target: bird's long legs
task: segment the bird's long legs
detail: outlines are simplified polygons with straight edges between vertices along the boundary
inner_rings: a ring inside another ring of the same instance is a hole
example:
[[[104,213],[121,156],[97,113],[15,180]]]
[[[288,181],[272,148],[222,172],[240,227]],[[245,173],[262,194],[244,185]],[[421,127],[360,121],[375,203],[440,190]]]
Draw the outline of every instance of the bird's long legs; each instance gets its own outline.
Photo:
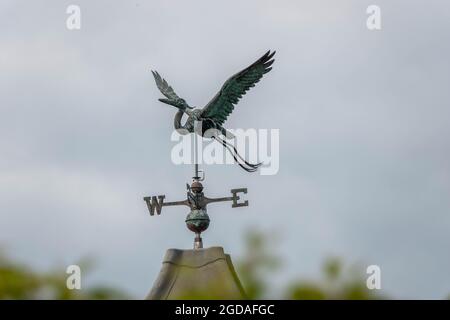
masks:
[[[218,137],[214,136],[212,138],[221,143],[230,153],[241,168],[248,172],[255,172],[260,167],[262,163],[252,164],[245,160],[238,152],[235,146],[229,143]]]

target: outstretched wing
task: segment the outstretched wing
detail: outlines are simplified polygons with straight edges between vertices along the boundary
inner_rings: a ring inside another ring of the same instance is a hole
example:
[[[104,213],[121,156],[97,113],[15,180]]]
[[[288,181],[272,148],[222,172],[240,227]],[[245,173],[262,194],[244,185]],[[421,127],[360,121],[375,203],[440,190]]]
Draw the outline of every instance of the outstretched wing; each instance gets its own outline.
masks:
[[[152,73],[155,79],[156,84],[158,88],[163,95],[168,98],[169,102],[171,102],[176,105],[182,105],[185,103],[184,99],[180,98],[175,92],[172,87],[168,84],[166,80],[161,77],[157,71],[152,71]],[[160,99],[160,101],[168,103],[166,102],[168,101],[163,101],[166,99]]]
[[[221,89],[216,95],[204,108],[201,117],[212,119],[218,124],[222,125],[224,123],[228,116],[233,111],[234,107],[242,96],[262,78],[265,73],[269,72],[273,68],[269,67],[275,62],[272,58],[274,56],[275,52],[268,51],[259,59],[250,66],[229,78],[224,84]]]

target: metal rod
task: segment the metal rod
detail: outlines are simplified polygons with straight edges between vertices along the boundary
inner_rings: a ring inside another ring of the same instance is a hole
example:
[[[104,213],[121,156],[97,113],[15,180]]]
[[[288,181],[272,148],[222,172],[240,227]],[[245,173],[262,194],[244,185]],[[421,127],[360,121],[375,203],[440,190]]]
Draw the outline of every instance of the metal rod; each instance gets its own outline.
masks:
[[[199,175],[198,155],[198,139],[196,131],[198,130],[194,130],[194,134],[193,132],[194,138],[194,176],[193,178],[197,180],[200,178]]]
[[[177,206],[181,205],[190,206],[189,202],[187,200],[183,200],[183,201],[166,202],[163,202],[162,206]]]
[[[205,201],[205,203],[221,202],[228,201],[239,200],[239,197],[228,197],[214,198],[210,198],[204,197]]]
[[[200,233],[195,233],[196,236],[194,240],[194,249],[201,249],[203,248],[203,244],[202,239],[200,235]]]

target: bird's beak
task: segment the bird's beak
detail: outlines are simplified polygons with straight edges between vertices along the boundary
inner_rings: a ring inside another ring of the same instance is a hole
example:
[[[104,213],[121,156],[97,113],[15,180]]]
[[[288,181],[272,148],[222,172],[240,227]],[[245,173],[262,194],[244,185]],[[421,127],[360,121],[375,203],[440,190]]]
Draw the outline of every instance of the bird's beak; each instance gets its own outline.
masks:
[[[178,106],[172,101],[168,99],[161,98],[157,100],[159,100],[159,101],[164,103],[167,104],[171,105],[175,107],[180,108],[179,106]]]
[[[184,111],[189,110],[187,109],[192,109],[194,108],[186,104],[183,106],[178,105],[170,99],[161,98],[157,100],[167,104],[168,104]]]

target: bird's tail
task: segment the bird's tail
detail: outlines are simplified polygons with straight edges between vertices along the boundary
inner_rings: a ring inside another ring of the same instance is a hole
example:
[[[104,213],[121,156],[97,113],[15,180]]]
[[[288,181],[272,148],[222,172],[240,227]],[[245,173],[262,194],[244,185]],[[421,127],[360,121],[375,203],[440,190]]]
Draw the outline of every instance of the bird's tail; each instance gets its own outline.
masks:
[[[248,172],[255,172],[260,167],[262,163],[253,164],[246,161],[238,152],[235,146],[216,136],[212,136],[212,138],[221,143],[230,153],[241,168]]]

